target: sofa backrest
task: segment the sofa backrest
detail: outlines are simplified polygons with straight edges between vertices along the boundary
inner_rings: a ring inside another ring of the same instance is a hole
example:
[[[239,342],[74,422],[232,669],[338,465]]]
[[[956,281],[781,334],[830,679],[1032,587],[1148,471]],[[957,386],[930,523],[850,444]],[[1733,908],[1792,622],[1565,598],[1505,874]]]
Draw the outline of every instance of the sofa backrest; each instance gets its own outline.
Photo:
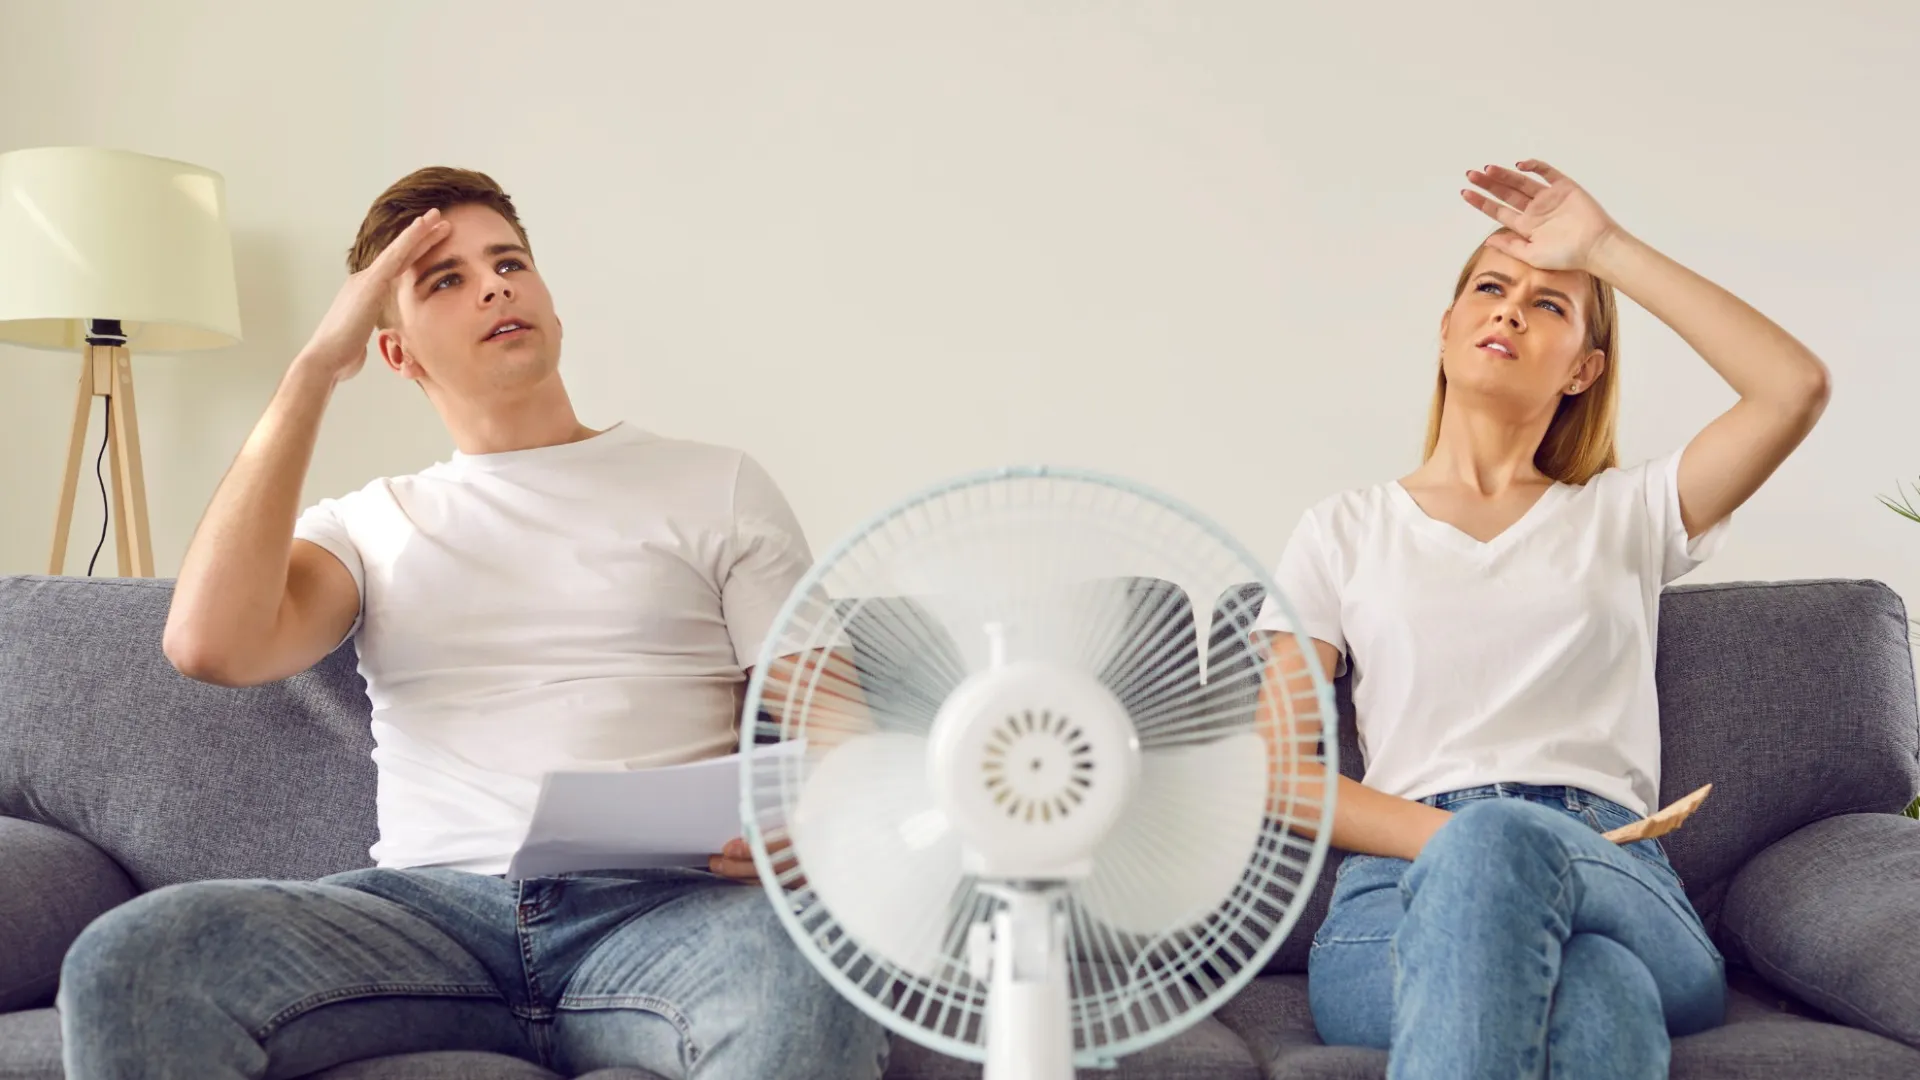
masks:
[[[0,814],[55,826],[90,840],[119,862],[141,889],[214,877],[309,878],[366,865],[376,834],[368,703],[350,643],[299,677],[240,691],[207,686],[178,675],[159,649],[172,583],[162,580],[0,577]],[[1920,788],[1920,721],[1904,604],[1877,581],[1810,581],[1670,587],[1662,598],[1657,667],[1663,726],[1663,804],[1711,781],[1715,792],[1695,818],[1664,841],[1710,927],[1732,873],[1762,848],[1805,824],[1847,812],[1899,812]],[[1148,667],[1163,677],[1109,681],[1139,716],[1157,707],[1153,697],[1199,662],[1187,598],[1166,582],[1127,582],[1145,649],[1119,666]],[[1232,590],[1214,605],[1208,651],[1211,713],[1227,718],[1254,706],[1247,654],[1229,639],[1260,601],[1257,587]],[[868,642],[871,663],[900,663],[899,649],[878,647],[912,611],[905,601],[885,601],[848,627],[857,645]],[[1304,970],[1307,943],[1322,918],[1336,858],[1330,860],[1273,969]],[[1342,772],[1361,775],[1348,680],[1337,680]],[[936,708],[949,685],[918,685],[916,709]]]
[[[243,877],[306,879],[369,865],[368,850],[377,838],[369,704],[351,642],[296,678],[256,688],[225,690],[178,675],[160,649],[171,580],[0,577],[0,814],[51,825],[88,839],[113,857],[143,890],[188,880]],[[1198,664],[1192,605],[1178,587],[1148,578],[1096,584],[1121,590],[1140,648],[1114,660],[1107,682],[1138,715],[1150,715],[1169,686]],[[884,673],[908,660],[906,644],[938,638],[911,600],[867,600],[847,628],[866,671]],[[882,703],[885,712],[931,717],[960,675],[957,652],[945,666],[913,656],[913,677],[882,678],[890,693],[913,699]]]
[[[370,709],[350,644],[298,677],[241,691],[210,686],[179,676],[160,649],[172,583],[164,580],[0,577],[0,814],[55,826],[88,839],[118,862],[142,890],[188,880],[255,877],[305,879],[369,864],[368,850],[376,838]]]
[[[1715,786],[1709,800],[1683,828],[1662,840],[1696,904],[1713,925],[1732,875],[1760,850],[1805,825],[1847,813],[1900,813],[1920,788],[1920,717],[1906,608],[1898,594],[1880,582],[1832,580],[1675,586],[1666,590],[1661,607],[1656,666],[1663,737],[1661,800],[1664,805],[1709,782]]]
[[[1662,731],[1662,806],[1710,782],[1714,789],[1701,810],[1661,841],[1711,931],[1733,873],[1767,845],[1804,826],[1831,816],[1862,812],[1899,813],[1920,789],[1920,713],[1904,603],[1889,587],[1874,581],[1824,580],[1670,586],[1660,602],[1656,663]],[[1235,628],[1245,628],[1263,593],[1249,584],[1225,593],[1214,607],[1210,655],[1234,655]],[[1311,936],[1323,919],[1336,860],[1331,859],[1298,926],[1270,969],[1303,972]],[[1341,772],[1356,779],[1363,775],[1348,675],[1335,680]],[[1221,708],[1252,709],[1253,695],[1244,679],[1227,681],[1236,696]]]

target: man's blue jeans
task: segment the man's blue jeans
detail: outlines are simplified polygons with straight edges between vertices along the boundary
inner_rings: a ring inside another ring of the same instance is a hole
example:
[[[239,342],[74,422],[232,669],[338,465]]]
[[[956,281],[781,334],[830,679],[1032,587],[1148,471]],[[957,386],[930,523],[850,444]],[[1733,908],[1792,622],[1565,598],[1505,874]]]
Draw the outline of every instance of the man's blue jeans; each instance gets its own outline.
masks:
[[[518,881],[456,871],[371,869],[308,882],[248,881],[201,882],[158,889],[102,916],[84,932],[66,957],[59,996],[66,1071],[72,1080],[294,1078],[348,1060],[427,1050],[470,1049],[510,1054],[570,1076],[610,1066],[639,1066],[666,1077],[693,1080],[873,1080],[883,1073],[889,1042],[884,1030],[828,986],[791,941],[763,890],[692,870],[623,871]]]
[[[1330,914],[1314,939],[1309,959],[1309,995],[1314,1020],[1324,1043],[1388,1049],[1391,1078],[1665,1078],[1671,1037],[1707,1030],[1725,1019],[1725,961],[1711,942],[1657,840],[1617,846],[1600,835],[1639,816],[1582,789],[1504,784],[1435,795],[1424,801],[1454,813],[1413,862],[1378,856],[1349,856],[1339,869]]]

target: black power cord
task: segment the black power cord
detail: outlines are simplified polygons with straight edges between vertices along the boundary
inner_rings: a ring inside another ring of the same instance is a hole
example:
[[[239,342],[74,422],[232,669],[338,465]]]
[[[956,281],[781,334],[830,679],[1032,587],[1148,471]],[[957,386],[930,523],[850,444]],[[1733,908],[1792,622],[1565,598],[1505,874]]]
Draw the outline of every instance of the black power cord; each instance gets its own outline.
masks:
[[[93,576],[95,563],[103,548],[107,534],[110,509],[106,487],[101,468],[111,435],[111,395],[103,396],[103,435],[101,447],[96,460],[96,477],[101,492],[103,518],[100,537],[95,550],[89,561],[87,572],[88,577]]]
[[[96,460],[96,479],[100,488],[102,503],[102,518],[101,535],[88,565],[87,576],[91,577],[106,539],[111,509],[102,470],[102,466],[111,438],[111,394],[103,394],[103,434],[101,448]],[[124,347],[127,343],[127,335],[119,319],[90,318],[86,323],[87,363],[93,365],[92,346]],[[99,368],[90,368],[90,377],[97,378]],[[127,575],[128,569],[122,565],[118,571],[123,576]]]

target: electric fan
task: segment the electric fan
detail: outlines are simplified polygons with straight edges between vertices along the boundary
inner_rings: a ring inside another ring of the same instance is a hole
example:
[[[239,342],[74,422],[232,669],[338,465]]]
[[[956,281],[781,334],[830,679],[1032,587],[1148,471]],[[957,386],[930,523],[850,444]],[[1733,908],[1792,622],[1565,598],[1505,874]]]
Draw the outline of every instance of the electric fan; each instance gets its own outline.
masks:
[[[1253,977],[1290,930],[1326,856],[1337,739],[1319,739],[1319,719],[1334,716],[1330,687],[1300,638],[1306,671],[1259,706],[1266,646],[1238,584],[1272,582],[1256,560],[1212,525],[1168,498],[1095,474],[1039,468],[998,470],[955,480],[895,505],[833,548],[796,587],[768,635],[747,694],[742,735],[742,828],[767,891],[795,942],[837,990],[891,1030],[942,1053],[984,1064],[987,1080],[1069,1080],[1075,1066],[1106,1067],[1199,1021]],[[1222,600],[1211,625],[1201,625],[1190,597]],[[767,743],[803,742],[778,756]]]

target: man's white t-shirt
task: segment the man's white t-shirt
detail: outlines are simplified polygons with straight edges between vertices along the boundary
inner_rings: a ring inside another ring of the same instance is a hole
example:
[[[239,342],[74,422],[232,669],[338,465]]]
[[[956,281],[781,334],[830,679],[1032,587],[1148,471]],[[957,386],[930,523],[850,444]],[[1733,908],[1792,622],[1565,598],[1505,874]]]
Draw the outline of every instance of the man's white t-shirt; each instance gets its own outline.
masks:
[[[381,479],[341,498],[323,500],[301,514],[294,533],[339,557],[360,589],[362,608],[353,630],[372,707],[380,835],[370,854],[381,867],[437,866],[502,874],[528,828],[543,772],[671,765],[723,754],[735,745],[745,679],[776,616],[812,560],[801,529],[773,480],[750,456],[735,450],[656,436],[621,424],[579,442],[511,452],[454,456],[417,474]]]
[[[1655,675],[1658,606],[1661,587],[1708,559],[1724,539],[1726,520],[1689,542],[1680,515],[1676,482],[1680,452],[1632,467],[1608,469],[1583,485],[1555,484],[1511,527],[1487,543],[1428,516],[1397,481],[1325,498],[1302,516],[1282,556],[1274,580],[1303,633],[1341,651],[1340,670],[1348,669],[1367,786],[1408,799],[1499,782],[1576,786],[1646,815],[1659,805],[1660,732]],[[1282,606],[1267,600],[1254,628],[1292,632]]]

